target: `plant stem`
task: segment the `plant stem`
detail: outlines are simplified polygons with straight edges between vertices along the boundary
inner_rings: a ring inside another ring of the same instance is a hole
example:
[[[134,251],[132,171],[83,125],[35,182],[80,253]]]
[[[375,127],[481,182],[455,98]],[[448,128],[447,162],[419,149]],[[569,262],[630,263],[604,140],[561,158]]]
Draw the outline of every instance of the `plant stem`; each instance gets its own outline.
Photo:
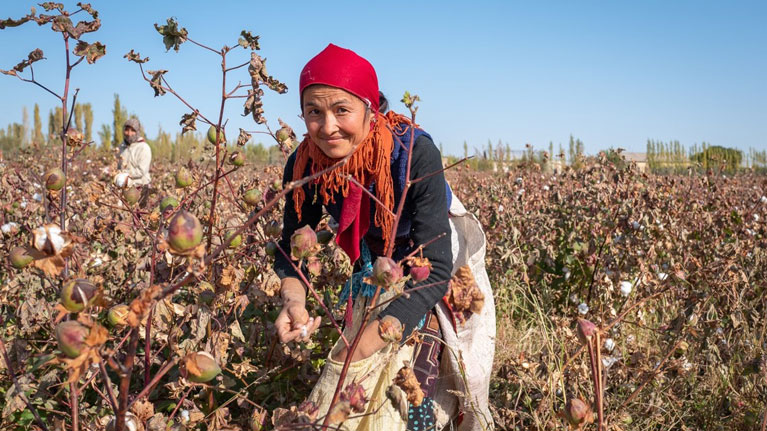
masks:
[[[71,382],[70,385],[70,404],[72,415],[72,431],[79,431],[79,400],[77,386],[75,382]]]
[[[100,371],[104,380],[104,382],[109,401],[113,409],[114,415],[118,410],[118,404],[111,386],[111,380],[110,380],[105,367],[103,361],[100,361],[99,364]]]
[[[124,360],[119,390],[119,406],[115,421],[115,431],[123,431],[125,422],[125,417],[128,410],[128,399],[130,388],[130,381],[134,364],[134,361],[139,339],[138,327],[131,329],[127,355]]]
[[[215,212],[218,194],[218,185],[223,165],[223,160],[221,160],[221,142],[224,134],[222,132],[222,124],[225,105],[227,97],[226,88],[226,50],[219,53],[222,57],[222,61],[221,65],[222,71],[222,83],[221,90],[222,92],[219,117],[216,130],[216,141],[215,145],[216,165],[214,176],[210,213],[208,223],[209,228],[208,234],[207,249],[211,248],[214,232]]]
[[[154,304],[150,309],[145,327],[145,350],[144,364],[145,366],[144,381],[145,389],[149,385],[151,370],[151,332],[153,316],[154,308]]]

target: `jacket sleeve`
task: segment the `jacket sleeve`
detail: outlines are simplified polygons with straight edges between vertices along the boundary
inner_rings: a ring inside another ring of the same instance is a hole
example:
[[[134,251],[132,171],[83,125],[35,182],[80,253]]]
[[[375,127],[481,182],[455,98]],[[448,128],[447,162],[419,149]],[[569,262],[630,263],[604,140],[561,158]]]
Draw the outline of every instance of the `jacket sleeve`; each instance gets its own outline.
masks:
[[[288,192],[285,196],[283,215],[283,225],[282,236],[278,243],[280,247],[289,255],[290,251],[290,238],[296,230],[307,224],[314,229],[319,222],[322,216],[322,207],[320,202],[312,203],[313,192],[309,185],[303,185],[306,197],[302,206],[302,217],[300,222],[294,206],[293,199],[293,191]],[[275,254],[274,270],[280,279],[291,277],[299,277],[289,260],[285,258],[279,250]],[[294,152],[288,159],[285,166],[283,176],[283,186],[292,181],[293,173],[293,168],[296,156]]]
[[[411,159],[411,180],[433,175],[412,185],[408,191],[405,209],[409,214],[411,221],[410,237],[415,247],[433,240],[443,233],[443,236],[423,248],[423,256],[429,259],[432,269],[428,278],[415,286],[412,281],[406,284],[405,290],[427,284],[431,286],[411,292],[408,298],[402,296],[391,303],[380,313],[381,317],[388,315],[395,317],[403,324],[406,337],[417,327],[420,320],[445,296],[452,271],[451,231],[448,216],[446,185],[442,167],[441,154],[431,139],[422,135],[415,141]]]

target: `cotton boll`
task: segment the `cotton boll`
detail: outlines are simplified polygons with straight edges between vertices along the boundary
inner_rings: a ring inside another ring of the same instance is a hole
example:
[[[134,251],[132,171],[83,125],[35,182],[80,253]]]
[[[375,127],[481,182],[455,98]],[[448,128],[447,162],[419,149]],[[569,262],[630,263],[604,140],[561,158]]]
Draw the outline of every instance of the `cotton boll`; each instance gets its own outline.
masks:
[[[606,356],[602,358],[602,363],[604,368],[608,368],[615,364],[618,360],[618,359],[612,356]]]
[[[47,241],[48,237],[45,227],[39,227],[34,230],[33,233],[34,238],[33,242],[33,246],[38,250],[43,250]]]
[[[613,339],[612,338],[608,338],[606,340],[605,338],[604,346],[605,348],[608,352],[612,352],[613,351],[615,347],[615,343]]]
[[[122,188],[127,186],[128,174],[122,172],[115,175],[114,180],[114,184],[118,187]]]
[[[582,315],[584,315],[588,313],[589,309],[588,305],[585,303],[580,303],[582,304],[578,305],[578,313]]]
[[[18,232],[18,224],[14,222],[9,222],[0,226],[0,230],[1,230],[3,234],[13,234],[17,232]]]
[[[627,297],[631,294],[633,287],[632,283],[628,281],[621,281],[620,286],[620,290],[621,294],[625,297]]]

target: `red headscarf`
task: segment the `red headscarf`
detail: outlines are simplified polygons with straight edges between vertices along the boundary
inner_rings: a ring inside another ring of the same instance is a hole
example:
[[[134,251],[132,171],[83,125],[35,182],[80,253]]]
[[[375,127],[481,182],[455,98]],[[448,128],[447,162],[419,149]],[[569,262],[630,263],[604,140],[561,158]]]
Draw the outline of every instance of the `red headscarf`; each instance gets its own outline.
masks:
[[[379,112],[379,91],[377,75],[374,68],[368,61],[351,50],[339,47],[330,43],[326,48],[309,61],[302,70],[300,77],[299,90],[301,95],[305,88],[314,84],[322,84],[343,89],[357,96],[370,106],[374,114]]]
[[[393,147],[392,126],[404,123],[410,124],[409,119],[391,111],[384,115],[379,113],[379,95],[377,75],[373,67],[369,62],[352,51],[330,44],[306,64],[300,76],[300,92],[310,85],[319,84],[340,88],[358,97],[368,104],[373,112],[374,122],[368,135],[357,147],[346,165],[325,173],[314,182],[324,205],[334,201],[336,193],[344,197],[336,242],[347,254],[353,263],[360,256],[360,240],[367,232],[370,222],[370,199],[363,189],[347,180],[348,175],[352,175],[359,183],[367,187],[374,183],[376,195],[383,205],[376,203],[375,224],[382,229],[385,247],[389,246],[393,222],[394,196],[390,162]],[[312,174],[333,165],[337,160],[329,158],[311,140],[307,134],[297,150],[293,173],[293,180],[301,179],[308,165]],[[294,206],[300,220],[301,216],[301,206],[305,198],[304,189],[298,188],[293,191]]]

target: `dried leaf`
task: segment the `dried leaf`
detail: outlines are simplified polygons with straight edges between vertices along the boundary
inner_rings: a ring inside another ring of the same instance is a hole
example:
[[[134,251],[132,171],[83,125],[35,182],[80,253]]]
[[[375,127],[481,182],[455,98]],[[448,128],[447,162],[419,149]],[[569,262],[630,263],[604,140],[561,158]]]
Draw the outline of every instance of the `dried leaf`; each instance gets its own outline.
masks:
[[[94,18],[98,18],[98,11],[92,8],[91,4],[89,3],[84,3],[80,2],[76,5],[88,13]]]
[[[182,127],[182,135],[189,131],[196,131],[196,121],[198,114],[196,111],[189,114],[184,114],[180,122],[179,123]]]
[[[244,48],[249,48],[253,50],[260,50],[259,40],[260,36],[253,36],[250,31],[243,30],[241,33],[241,38],[238,39],[238,44]]]
[[[478,313],[482,310],[484,304],[484,296],[477,285],[470,268],[466,264],[458,269],[450,281],[448,293],[446,299],[456,317],[461,323],[465,323],[467,312]]]
[[[154,410],[154,404],[148,400],[142,399],[134,402],[133,406],[131,407],[131,411],[136,415],[141,422],[145,422],[151,418],[155,415]]]
[[[286,85],[271,76],[269,76],[265,81],[265,82],[269,88],[276,92],[280,94],[282,94],[286,93],[288,89]]]
[[[0,20],[0,30],[7,28],[17,27],[29,21],[34,19],[34,14],[31,14],[18,19],[8,18],[4,20]]]
[[[237,139],[237,145],[240,146],[245,146],[249,140],[250,140],[252,135],[251,134],[246,132],[244,129],[240,128],[239,131],[239,135]]]
[[[64,7],[63,3],[51,2],[44,2],[39,5],[42,7],[47,11],[49,12],[55,9],[59,10],[59,12],[63,12],[64,8]]]
[[[93,64],[99,58],[106,54],[106,47],[98,41],[90,44],[81,40],[74,49],[74,54],[82,57],[84,56],[89,64]]]
[[[166,94],[166,90],[162,86],[162,79],[164,74],[167,73],[167,70],[157,70],[155,71],[149,70],[146,72],[152,76],[150,80],[150,85],[154,90],[155,94],[154,95],[155,97],[160,96]]]
[[[139,297],[133,300],[130,305],[130,311],[126,320],[131,327],[135,327],[139,326],[144,316],[148,311],[157,295],[162,291],[159,285],[154,285],[140,292]]]
[[[411,367],[405,366],[398,371],[397,375],[394,379],[393,383],[402,389],[407,396],[407,400],[414,406],[416,407],[420,406],[423,400],[424,394],[418,381]]]
[[[180,45],[186,41],[188,33],[187,30],[178,26],[178,22],[172,18],[167,18],[167,25],[162,25],[155,24],[156,29],[163,37],[163,42],[167,51],[173,48],[178,53]]]
[[[140,54],[131,49],[131,51],[124,55],[124,58],[126,58],[130,61],[141,64],[149,61],[149,57],[141,58]]]
[[[27,59],[22,61],[16,65],[12,69],[8,71],[4,70],[0,70],[0,72],[9,75],[17,76],[17,73],[22,72],[25,68],[29,66],[33,63],[38,61],[44,58],[43,51],[38,48],[29,53]]]

